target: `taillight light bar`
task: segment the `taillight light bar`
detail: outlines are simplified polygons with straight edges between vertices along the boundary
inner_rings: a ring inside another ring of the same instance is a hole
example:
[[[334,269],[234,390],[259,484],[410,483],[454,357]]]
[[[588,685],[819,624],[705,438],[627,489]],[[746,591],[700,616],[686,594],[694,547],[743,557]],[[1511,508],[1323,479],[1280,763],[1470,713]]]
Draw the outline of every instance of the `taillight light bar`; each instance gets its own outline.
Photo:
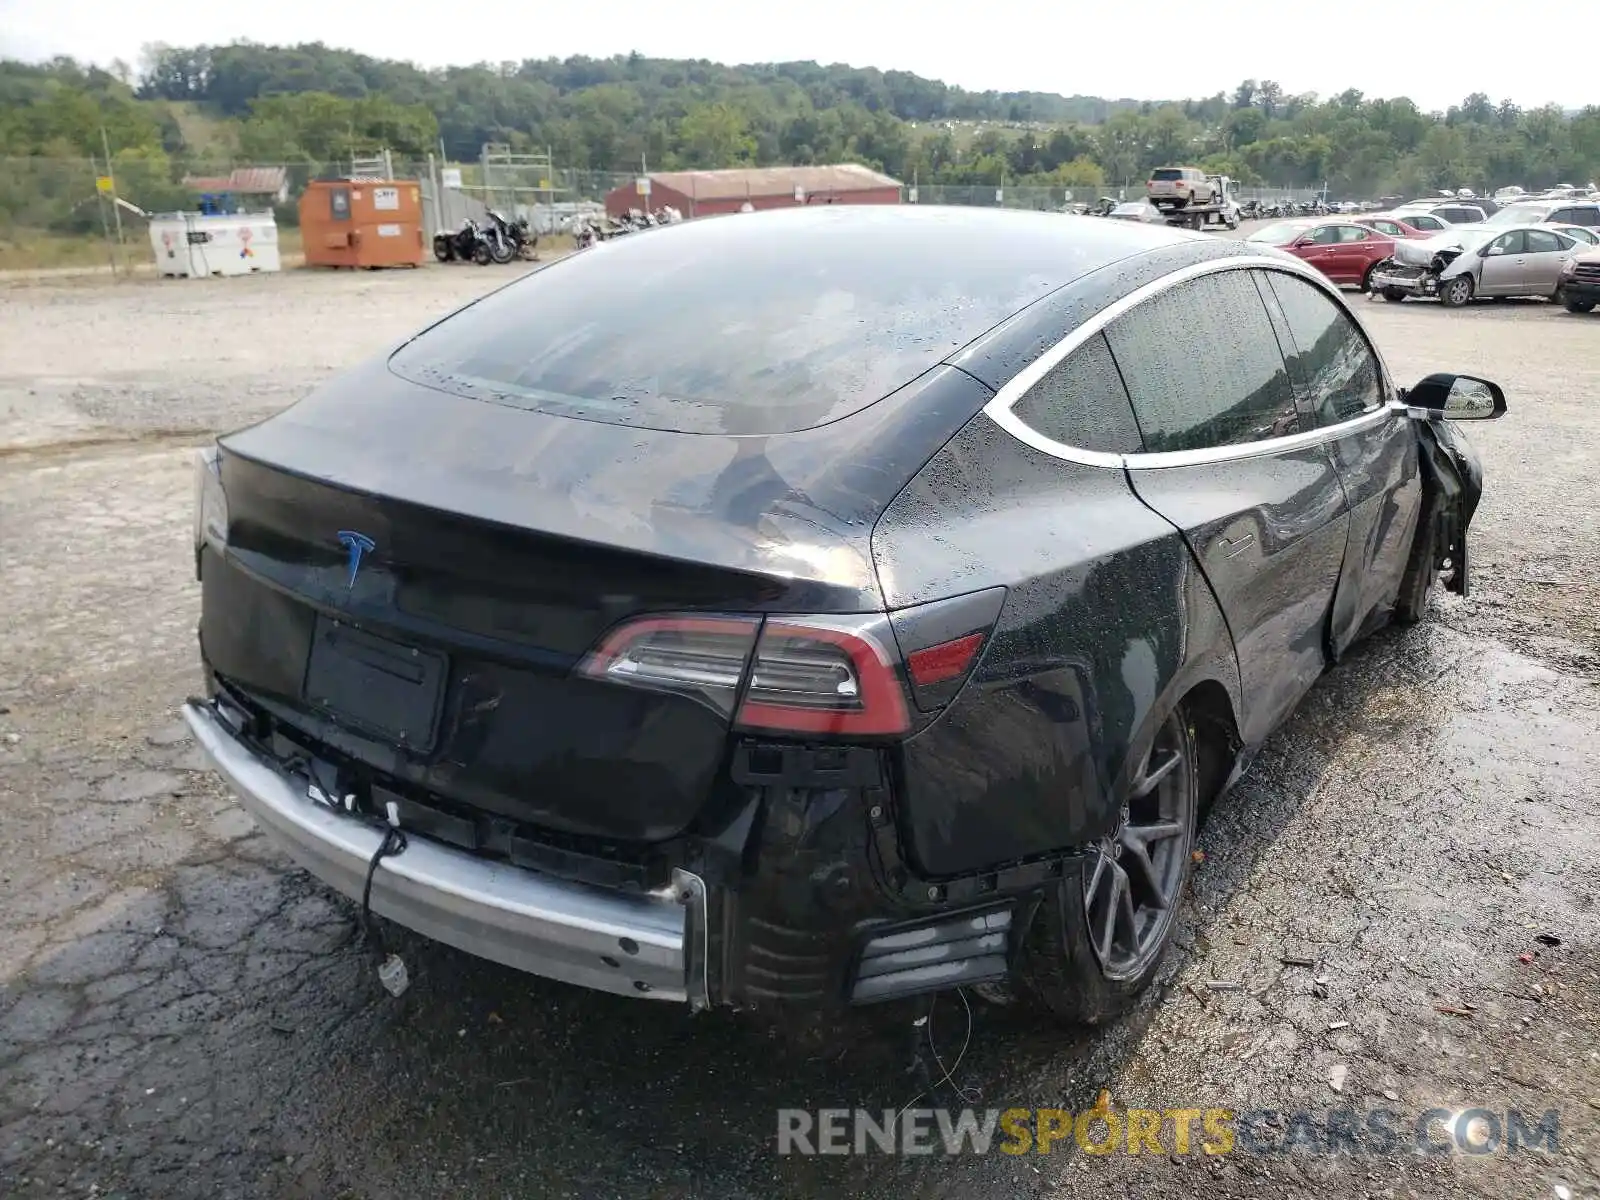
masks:
[[[883,618],[863,619],[769,619],[763,628],[755,652],[748,685],[735,717],[735,724],[743,729],[824,734],[896,734],[910,729],[909,710],[894,660],[884,645],[893,645]]]
[[[609,632],[578,666],[580,675],[621,685],[686,695],[708,704],[740,730],[823,736],[894,735],[910,731],[912,720],[895,634],[885,614],[832,616],[655,615],[631,619]],[[958,687],[986,638],[979,632],[916,650],[906,666],[915,689],[944,680]]]

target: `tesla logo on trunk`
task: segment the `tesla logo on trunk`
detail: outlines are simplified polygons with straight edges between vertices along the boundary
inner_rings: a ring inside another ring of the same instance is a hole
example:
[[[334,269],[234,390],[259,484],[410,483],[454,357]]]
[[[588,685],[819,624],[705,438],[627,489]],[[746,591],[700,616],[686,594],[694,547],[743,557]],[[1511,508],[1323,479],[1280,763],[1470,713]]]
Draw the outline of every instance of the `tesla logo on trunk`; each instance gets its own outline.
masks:
[[[337,533],[338,541],[346,548],[348,555],[348,567],[347,590],[352,589],[360,568],[363,556],[376,547],[374,541],[360,532],[349,530],[342,530]]]

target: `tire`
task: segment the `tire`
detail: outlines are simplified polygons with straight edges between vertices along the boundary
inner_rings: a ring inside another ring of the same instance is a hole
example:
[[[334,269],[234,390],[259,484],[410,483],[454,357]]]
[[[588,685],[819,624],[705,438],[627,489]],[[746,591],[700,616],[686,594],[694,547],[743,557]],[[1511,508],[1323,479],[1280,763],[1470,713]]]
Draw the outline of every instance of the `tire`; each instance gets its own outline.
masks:
[[[1414,626],[1424,619],[1427,608],[1427,597],[1438,575],[1434,545],[1436,534],[1432,517],[1433,505],[1429,496],[1425,495],[1418,530],[1399,590],[1392,616],[1393,623],[1403,626]]]
[[[1383,289],[1381,294],[1386,301],[1397,303],[1402,302],[1406,299],[1406,292],[1399,288],[1390,287]]]
[[[1081,873],[1069,872],[1041,903],[1027,931],[1016,979],[1018,993],[1065,1023],[1094,1025],[1125,1013],[1156,977],[1172,939],[1189,874],[1200,800],[1197,744],[1193,726],[1182,707],[1168,715],[1130,788],[1130,798],[1118,836],[1104,840],[1088,858]],[[1103,917],[1115,907],[1118,872],[1125,885],[1139,873],[1135,856],[1125,849],[1128,831],[1149,827],[1151,817],[1180,827],[1174,835],[1148,842],[1149,856],[1168,896],[1165,909],[1149,913],[1150,924],[1129,943],[1121,939],[1127,955],[1117,949],[1120,922],[1114,923],[1109,940],[1096,935],[1105,928]],[[1154,791],[1140,798],[1140,783],[1155,772]],[[1170,769],[1163,766],[1174,751],[1179,759]],[[1135,864],[1131,873],[1117,864]],[[1172,817],[1158,810],[1171,807]],[[1110,944],[1109,956],[1099,947]]]
[[[490,265],[493,261],[491,250],[486,241],[479,241],[474,248],[473,255],[473,261],[481,266]]]
[[[517,257],[516,247],[507,239],[501,238],[493,241],[490,247],[490,251],[493,262],[502,265],[507,264]]]
[[[433,250],[436,260],[442,263],[449,262],[454,256],[448,239],[437,235],[433,240]]]
[[[1580,314],[1592,312],[1596,306],[1595,302],[1591,301],[1569,300],[1564,300],[1564,306],[1568,312],[1573,313]]]
[[[1470,303],[1473,297],[1473,285],[1470,277],[1462,275],[1445,282],[1440,289],[1440,301],[1445,307],[1456,308],[1463,307]]]
[[[1376,269],[1378,264],[1373,262],[1366,270],[1360,282],[1359,289],[1361,293],[1370,295],[1373,291],[1371,282],[1372,276]]]

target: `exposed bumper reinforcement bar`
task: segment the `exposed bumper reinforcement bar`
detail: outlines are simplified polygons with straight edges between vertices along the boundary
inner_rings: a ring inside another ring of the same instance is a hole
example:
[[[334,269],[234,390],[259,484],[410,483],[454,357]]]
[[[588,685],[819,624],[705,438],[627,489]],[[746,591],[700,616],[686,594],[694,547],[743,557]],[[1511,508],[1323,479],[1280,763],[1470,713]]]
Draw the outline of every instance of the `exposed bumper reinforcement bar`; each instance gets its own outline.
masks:
[[[706,1002],[703,952],[705,889],[698,877],[678,871],[672,888],[637,894],[603,890],[479,858],[415,836],[404,853],[384,859],[372,881],[372,910],[432,939],[529,973],[612,993],[702,1005]],[[309,872],[352,899],[359,900],[368,864],[383,835],[376,829],[310,800],[305,779],[282,771],[244,745],[208,706],[190,702],[182,712],[201,747],[266,833]]]

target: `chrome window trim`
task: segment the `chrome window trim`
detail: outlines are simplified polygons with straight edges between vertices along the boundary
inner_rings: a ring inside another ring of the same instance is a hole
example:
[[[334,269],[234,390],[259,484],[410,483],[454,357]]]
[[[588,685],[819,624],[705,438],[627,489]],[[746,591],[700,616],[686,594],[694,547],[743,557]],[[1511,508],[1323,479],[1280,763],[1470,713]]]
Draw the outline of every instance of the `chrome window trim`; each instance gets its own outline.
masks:
[[[1314,445],[1370,427],[1395,415],[1394,387],[1383,356],[1330,280],[1292,258],[1249,255],[1208,260],[1184,267],[1140,287],[1101,310],[1048,349],[1004,385],[980,411],[1017,440],[1051,457],[1087,466],[1132,469],[1199,464],[1255,457]],[[1308,281],[1333,297],[1340,311],[1351,318],[1377,364],[1382,392],[1392,399],[1342,423],[1281,437],[1199,450],[1121,453],[1090,450],[1055,441],[1029,426],[1012,410],[1022,397],[1077,349],[1134,308],[1184,282],[1225,271],[1249,269],[1277,271]]]
[[[1201,465],[1289,452],[1319,445],[1339,437],[1359,432],[1395,418],[1387,403],[1336,425],[1322,427],[1281,437],[1199,450],[1139,453],[1123,456],[1125,468],[1132,470]]]

